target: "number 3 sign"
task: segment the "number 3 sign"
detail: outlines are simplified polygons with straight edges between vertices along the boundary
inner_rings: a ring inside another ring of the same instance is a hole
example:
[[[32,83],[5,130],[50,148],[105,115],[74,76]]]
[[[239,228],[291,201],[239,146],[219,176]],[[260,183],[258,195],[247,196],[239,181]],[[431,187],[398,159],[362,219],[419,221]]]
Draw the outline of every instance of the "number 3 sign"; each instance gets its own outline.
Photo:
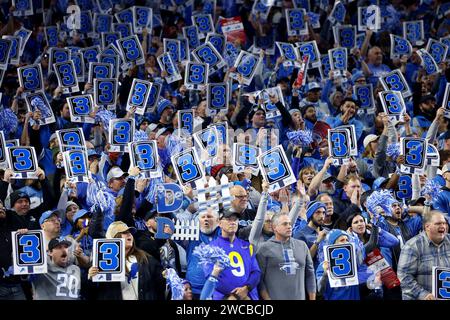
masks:
[[[333,288],[350,286],[358,284],[358,278],[356,261],[355,248],[351,242],[346,244],[341,244],[325,246],[324,249],[325,261],[329,261],[329,267],[328,271],[330,286]]]
[[[125,239],[94,239],[93,248],[93,266],[95,266],[99,269],[99,273],[93,277],[92,282],[121,282],[126,280],[125,273]]]
[[[17,232],[12,232],[13,265],[14,275],[40,274],[47,273],[47,255],[44,246],[44,238],[42,230],[34,230],[28,232],[25,234],[20,234]]]
[[[296,182],[295,176],[285,154],[284,150],[282,146],[279,145],[258,156],[258,162],[265,181],[269,182],[269,192],[273,192],[278,190],[284,187],[292,184]]]

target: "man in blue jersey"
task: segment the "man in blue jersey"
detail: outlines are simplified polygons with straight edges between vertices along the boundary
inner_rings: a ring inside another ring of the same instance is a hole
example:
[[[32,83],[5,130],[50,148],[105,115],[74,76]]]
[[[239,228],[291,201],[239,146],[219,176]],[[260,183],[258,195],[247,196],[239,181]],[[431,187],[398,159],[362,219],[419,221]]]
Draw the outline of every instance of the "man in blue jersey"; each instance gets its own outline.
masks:
[[[239,218],[239,214],[230,210],[226,210],[220,214],[219,226],[221,231],[220,236],[215,240],[211,242],[211,246],[217,246],[221,248],[228,254],[232,266],[222,271],[219,277],[213,296],[213,300],[230,299],[235,299],[242,300],[246,299],[257,300],[259,299],[257,288],[260,280],[261,273],[252,245],[248,242],[237,238],[236,233],[238,229]]]

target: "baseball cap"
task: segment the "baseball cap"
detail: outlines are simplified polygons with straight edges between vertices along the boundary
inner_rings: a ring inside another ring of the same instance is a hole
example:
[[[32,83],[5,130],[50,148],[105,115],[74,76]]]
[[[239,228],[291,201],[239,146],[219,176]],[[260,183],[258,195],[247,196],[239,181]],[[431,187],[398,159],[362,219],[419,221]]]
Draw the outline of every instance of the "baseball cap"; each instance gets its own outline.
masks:
[[[132,233],[133,233],[137,230],[133,227],[128,227],[124,222],[120,221],[116,221],[112,223],[111,223],[108,228],[106,232],[106,238],[109,239],[113,239],[119,233],[129,231]]]
[[[311,220],[310,219],[316,211],[320,208],[322,208],[326,210],[326,205],[323,203],[319,201],[313,201],[308,204],[306,211],[307,220]]]
[[[39,224],[42,224],[53,215],[57,215],[55,216],[60,217],[60,211],[58,210],[48,210],[44,212],[39,219]]]
[[[94,150],[96,149],[88,149],[87,152],[88,157],[93,156],[101,157],[101,155]]]
[[[331,180],[336,180],[336,177],[332,175],[328,172],[326,172],[323,177],[322,180],[322,182],[331,178],[333,179]]]
[[[24,198],[28,200],[30,203],[30,198],[28,194],[22,191],[17,190],[17,191],[14,192],[10,194],[10,203],[11,209],[14,205],[16,201],[17,202],[20,199]]]
[[[120,169],[122,168],[116,166],[116,167],[111,168],[107,175],[107,182],[114,178],[119,178],[127,174]]]
[[[312,82],[308,84],[307,88],[307,92],[314,90],[320,89],[318,90],[321,90],[322,89],[320,85],[316,82]]]
[[[420,103],[422,103],[426,102],[430,100],[435,100],[436,102],[436,97],[434,95],[430,94],[424,96],[420,99]]]
[[[86,215],[89,215],[89,212],[88,211],[84,209],[81,209],[77,211],[73,217],[73,223],[75,224],[77,221],[79,219]]]
[[[51,239],[48,244],[48,249],[49,251],[59,246],[64,245],[68,247],[70,247],[72,243],[64,238],[60,237],[56,237],[56,238]]]
[[[228,218],[232,216],[236,216],[239,220],[240,216],[240,214],[229,209],[228,209],[221,211],[219,215],[219,219],[226,218]]]
[[[364,138],[363,143],[364,148],[366,148],[371,142],[376,141],[379,137],[377,135],[373,134],[370,134],[368,135]]]

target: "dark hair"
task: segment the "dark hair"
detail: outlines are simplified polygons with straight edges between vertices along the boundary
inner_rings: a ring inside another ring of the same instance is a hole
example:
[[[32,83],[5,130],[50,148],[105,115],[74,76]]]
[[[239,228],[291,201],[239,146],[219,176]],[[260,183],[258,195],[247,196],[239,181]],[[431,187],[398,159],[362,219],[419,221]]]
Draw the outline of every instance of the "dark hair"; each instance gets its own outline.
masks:
[[[370,236],[367,232],[367,224],[361,212],[356,212],[347,217],[346,222],[347,228],[351,228],[353,219],[358,216],[360,216],[363,218],[364,222],[366,225],[366,230],[362,237],[364,243],[367,243],[370,237]]]

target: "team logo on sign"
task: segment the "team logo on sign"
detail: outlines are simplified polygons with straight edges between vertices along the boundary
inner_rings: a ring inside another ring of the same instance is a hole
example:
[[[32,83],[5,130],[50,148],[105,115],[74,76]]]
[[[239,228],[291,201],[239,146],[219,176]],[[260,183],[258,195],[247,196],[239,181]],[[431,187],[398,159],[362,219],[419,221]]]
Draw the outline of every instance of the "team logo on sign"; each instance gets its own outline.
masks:
[[[412,95],[412,93],[403,75],[399,69],[396,69],[385,75],[380,77],[380,81],[383,87],[386,91],[392,90],[393,91],[400,91],[403,97],[403,98],[407,98]]]
[[[139,168],[144,177],[150,177],[154,178],[162,175],[158,168],[159,159],[158,150],[155,140],[150,141],[137,141],[129,143],[130,158],[132,165]]]
[[[66,175],[69,181],[74,182],[89,182],[89,174],[88,159],[86,150],[70,150],[63,153],[63,158]]]
[[[95,119],[89,115],[94,111],[94,103],[91,94],[85,94],[87,95],[74,96],[66,98],[68,103],[71,120],[71,122],[86,123],[95,123]]]

